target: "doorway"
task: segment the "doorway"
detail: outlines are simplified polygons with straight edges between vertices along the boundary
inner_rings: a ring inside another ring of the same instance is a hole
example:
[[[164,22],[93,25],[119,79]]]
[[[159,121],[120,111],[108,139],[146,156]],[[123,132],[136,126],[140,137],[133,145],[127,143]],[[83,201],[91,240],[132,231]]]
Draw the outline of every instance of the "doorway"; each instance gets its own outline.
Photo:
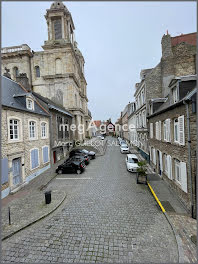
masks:
[[[56,151],[53,151],[53,158],[55,164],[56,162]]]
[[[21,171],[21,158],[15,158],[17,159],[13,159],[12,164],[13,180],[13,185],[17,185],[21,183],[22,182]]]

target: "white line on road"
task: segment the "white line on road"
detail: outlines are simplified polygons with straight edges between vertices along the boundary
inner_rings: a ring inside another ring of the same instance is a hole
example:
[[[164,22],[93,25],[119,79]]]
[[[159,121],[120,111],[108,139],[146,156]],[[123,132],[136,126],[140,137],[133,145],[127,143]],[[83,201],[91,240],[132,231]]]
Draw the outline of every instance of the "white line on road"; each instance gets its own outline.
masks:
[[[93,179],[91,178],[55,178],[57,179],[61,179],[65,180],[70,179],[68,180],[75,179],[73,180],[86,179]]]

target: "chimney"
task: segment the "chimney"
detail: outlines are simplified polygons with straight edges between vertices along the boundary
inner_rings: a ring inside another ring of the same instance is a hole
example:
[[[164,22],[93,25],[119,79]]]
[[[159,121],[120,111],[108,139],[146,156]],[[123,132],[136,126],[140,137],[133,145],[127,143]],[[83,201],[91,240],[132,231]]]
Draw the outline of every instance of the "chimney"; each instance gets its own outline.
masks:
[[[26,73],[21,73],[20,75],[16,77],[16,82],[20,83],[26,90],[30,92],[31,90],[30,83],[29,85],[29,80]]]
[[[172,50],[171,37],[168,33],[167,31],[167,35],[164,34],[161,41],[162,51],[162,58],[166,58],[172,56],[173,56]]]

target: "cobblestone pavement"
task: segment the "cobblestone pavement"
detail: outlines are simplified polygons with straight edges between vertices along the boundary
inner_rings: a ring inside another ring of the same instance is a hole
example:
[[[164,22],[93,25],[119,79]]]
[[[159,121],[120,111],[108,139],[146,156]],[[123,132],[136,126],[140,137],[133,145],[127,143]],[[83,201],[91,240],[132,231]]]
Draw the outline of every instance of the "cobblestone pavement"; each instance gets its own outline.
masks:
[[[3,262],[25,262],[38,263],[61,262],[70,263],[74,262],[79,263],[110,263],[153,262],[157,263],[178,262],[178,254],[175,238],[170,226],[162,212],[160,211],[146,185],[137,185],[135,177],[132,173],[127,172],[125,164],[125,155],[120,153],[119,148],[115,146],[116,140],[112,146],[108,144],[106,154],[93,160],[84,173],[79,175],[59,175],[49,184],[48,189],[52,189],[63,190],[67,192],[67,198],[61,208],[55,212],[49,217],[6,240],[2,244]],[[109,143],[113,141],[110,137]]]

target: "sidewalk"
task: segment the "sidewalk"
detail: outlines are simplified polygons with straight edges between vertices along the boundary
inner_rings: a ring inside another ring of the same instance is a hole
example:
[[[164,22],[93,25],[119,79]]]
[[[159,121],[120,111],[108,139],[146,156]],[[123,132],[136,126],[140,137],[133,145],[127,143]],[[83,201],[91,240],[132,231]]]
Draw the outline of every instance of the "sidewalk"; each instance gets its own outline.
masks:
[[[52,195],[51,193],[52,200],[50,204],[45,205],[45,197],[44,193],[47,185],[56,175],[55,170],[56,167],[64,161],[60,160],[49,169],[32,180],[29,184],[25,186],[17,192],[8,196],[1,200],[2,208],[2,240],[6,238],[37,221],[42,218],[46,216],[55,210],[63,201],[66,197],[66,194],[63,192],[56,192],[56,190],[52,190]],[[11,217],[11,225],[9,225],[8,212],[8,207],[10,207]]]
[[[197,253],[196,246],[195,242],[197,234],[197,220],[190,217],[190,216],[185,209],[183,205],[182,205],[174,191],[170,189],[167,183],[158,175],[154,173],[150,165],[148,163],[147,167],[148,173],[148,181],[161,203],[165,210],[169,221],[173,228],[175,233],[178,246],[179,256],[179,262],[184,263],[193,263],[197,261]],[[131,147],[131,152],[137,155],[140,160],[144,160],[138,151]]]

